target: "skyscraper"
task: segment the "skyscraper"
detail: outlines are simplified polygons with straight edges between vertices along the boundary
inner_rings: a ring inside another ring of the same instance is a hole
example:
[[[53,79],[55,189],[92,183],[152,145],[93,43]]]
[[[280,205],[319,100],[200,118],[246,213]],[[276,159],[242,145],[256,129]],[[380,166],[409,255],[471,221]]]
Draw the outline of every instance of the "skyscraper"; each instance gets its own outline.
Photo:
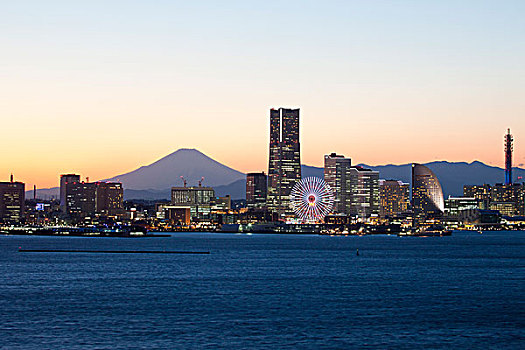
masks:
[[[124,214],[123,203],[123,188],[121,183],[101,182],[88,183],[82,182],[68,182],[65,184],[66,190],[66,203],[65,210],[71,217],[79,218],[96,215],[109,216],[118,216]]]
[[[91,216],[95,214],[96,208],[96,183],[72,182],[65,182],[66,194],[66,198],[65,211],[70,217],[79,218]]]
[[[17,181],[15,182],[11,176],[11,182],[0,182],[0,222],[15,224],[20,223],[23,218],[25,207],[25,184]]]
[[[123,197],[123,187],[121,183],[113,182],[97,182],[96,189],[96,212],[102,215],[111,216],[118,216],[124,214]]]
[[[260,173],[248,173],[246,183],[246,203],[247,207],[256,208],[261,208],[266,205],[267,195],[267,178],[266,173],[262,172]]]
[[[279,216],[293,212],[290,203],[290,192],[297,181],[301,180],[300,146],[299,139],[299,109],[288,109],[281,108],[270,110],[270,134],[269,157],[268,184],[268,191],[267,204],[269,209],[278,213]]]
[[[504,140],[505,140],[505,184],[507,185],[512,184],[512,162],[513,142],[513,138],[510,132],[510,128],[509,128]]]
[[[324,179],[334,192],[334,202],[333,213],[347,213],[346,207],[351,195],[351,189],[348,185],[346,178],[348,170],[351,166],[351,159],[335,153],[331,153],[330,155],[324,155]]]
[[[409,205],[409,184],[396,180],[380,180],[380,215],[383,217],[393,217],[408,211]]]
[[[349,203],[347,205],[347,209],[346,214],[364,219],[369,218],[370,216],[379,214],[380,205],[379,182],[379,172],[358,166],[348,168],[346,176],[347,188],[350,188],[351,194]]]
[[[61,211],[65,213],[67,211],[66,206],[66,187],[67,183],[80,182],[80,176],[76,174],[62,174],[60,178],[60,205]]]
[[[444,211],[444,200],[442,188],[436,176],[430,169],[423,165],[414,163],[412,166],[412,202],[414,214],[418,216],[430,216],[428,217],[440,216]]]
[[[333,212],[337,214],[349,215],[365,219],[370,217],[371,215],[379,213],[379,173],[359,166],[351,166],[351,159],[335,153],[324,156],[324,178],[326,182],[333,190],[335,198]]]

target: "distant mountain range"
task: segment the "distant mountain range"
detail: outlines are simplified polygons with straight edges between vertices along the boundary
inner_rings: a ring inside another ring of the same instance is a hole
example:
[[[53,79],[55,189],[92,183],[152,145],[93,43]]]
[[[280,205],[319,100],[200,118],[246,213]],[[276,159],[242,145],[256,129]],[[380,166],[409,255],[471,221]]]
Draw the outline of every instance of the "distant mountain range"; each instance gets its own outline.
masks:
[[[125,199],[146,199],[153,200],[170,198],[170,187],[175,186],[183,186],[181,175],[186,179],[188,186],[196,186],[201,177],[205,177],[202,185],[214,187],[217,196],[231,195],[233,199],[245,199],[245,174],[224,165],[216,161],[195,149],[180,149],[149,165],[141,167],[131,172],[106,179],[100,181],[117,181],[122,182],[125,189],[124,194]],[[440,181],[445,195],[462,196],[464,184],[480,184],[487,183],[491,184],[503,182],[504,178],[504,169],[490,166],[478,161],[471,162],[473,163],[437,161],[435,162],[425,163],[436,175]],[[371,166],[360,164],[365,167],[378,171],[381,179],[395,179],[410,183],[411,179],[411,164]],[[302,165],[302,177],[308,176],[323,177],[323,168],[310,166]],[[58,187],[38,190],[38,197],[58,197]],[[514,168],[514,177],[525,177],[525,169]],[[27,196],[32,198],[32,191],[27,191]]]
[[[479,161],[475,161],[470,163],[460,162],[435,161],[423,164],[430,168],[438,178],[442,186],[445,197],[452,196],[462,196],[463,192],[463,186],[471,184],[492,184],[504,182],[504,169],[487,165]],[[400,180],[407,183],[411,183],[411,164],[371,166],[364,164],[358,164],[364,167],[379,171],[380,179],[391,179]],[[302,177],[309,176],[323,177],[323,168],[308,166],[302,166]],[[519,177],[525,178],[525,169],[517,168],[513,168],[513,176],[516,180]]]

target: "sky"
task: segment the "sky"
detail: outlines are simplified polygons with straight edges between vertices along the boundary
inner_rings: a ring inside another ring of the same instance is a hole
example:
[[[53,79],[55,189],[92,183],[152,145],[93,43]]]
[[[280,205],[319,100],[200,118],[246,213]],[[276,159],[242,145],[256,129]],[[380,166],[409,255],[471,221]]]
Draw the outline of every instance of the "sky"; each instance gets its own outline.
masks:
[[[243,172],[268,170],[269,111],[270,107],[301,108],[300,142],[302,163],[322,167],[324,154],[335,152],[353,158],[353,162],[374,165],[443,160],[469,162],[475,160],[503,167],[503,136],[510,126],[515,139],[514,165],[525,164],[525,1],[428,1],[422,0],[303,1],[16,1],[0,3],[0,181],[7,181],[11,173],[30,188],[35,184],[40,188],[57,186],[60,173],[75,172],[94,180],[112,177],[151,163],[180,148],[196,148],[220,162]]]

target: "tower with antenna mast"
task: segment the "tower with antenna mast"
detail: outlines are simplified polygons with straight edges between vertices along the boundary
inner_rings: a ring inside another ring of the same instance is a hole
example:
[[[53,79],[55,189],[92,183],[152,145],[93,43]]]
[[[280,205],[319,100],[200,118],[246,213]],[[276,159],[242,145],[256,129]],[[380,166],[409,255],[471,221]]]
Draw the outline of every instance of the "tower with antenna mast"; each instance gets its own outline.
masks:
[[[504,138],[505,144],[505,184],[512,184],[512,162],[513,142],[513,137],[511,133],[510,132],[510,128],[509,128],[507,133]]]

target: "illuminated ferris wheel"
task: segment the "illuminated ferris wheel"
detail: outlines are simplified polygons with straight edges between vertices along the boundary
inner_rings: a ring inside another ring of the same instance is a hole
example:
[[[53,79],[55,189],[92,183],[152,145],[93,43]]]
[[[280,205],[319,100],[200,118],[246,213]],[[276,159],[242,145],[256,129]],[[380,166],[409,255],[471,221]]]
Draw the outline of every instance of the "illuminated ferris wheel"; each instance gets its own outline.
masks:
[[[295,213],[301,220],[309,222],[316,222],[325,217],[332,209],[334,201],[334,193],[328,184],[322,179],[315,177],[307,177],[296,183],[291,192],[291,203]]]

